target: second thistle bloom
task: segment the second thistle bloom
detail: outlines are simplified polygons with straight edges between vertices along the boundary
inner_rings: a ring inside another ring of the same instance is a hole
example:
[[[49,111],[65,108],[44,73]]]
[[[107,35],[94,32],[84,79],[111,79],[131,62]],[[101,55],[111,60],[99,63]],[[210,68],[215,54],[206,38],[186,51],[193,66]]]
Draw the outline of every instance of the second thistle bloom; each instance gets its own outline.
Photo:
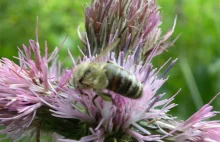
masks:
[[[115,37],[120,39],[119,45],[113,50],[118,58],[119,51],[125,50],[123,51],[130,50],[127,52],[134,52],[135,48],[140,48],[142,52],[140,54],[140,60],[146,60],[150,53],[157,47],[157,50],[155,56],[162,52],[172,44],[171,42],[167,41],[170,37],[174,31],[175,23],[172,29],[163,36],[161,36],[161,31],[160,27],[159,27],[161,23],[159,9],[156,4],[155,0],[96,0],[92,1],[91,6],[87,6],[85,13],[85,24],[87,39],[80,35],[81,39],[86,46],[92,46],[91,51],[87,50],[83,51],[88,55],[90,54],[94,55],[99,54],[101,50],[105,48],[108,44],[112,42]]]

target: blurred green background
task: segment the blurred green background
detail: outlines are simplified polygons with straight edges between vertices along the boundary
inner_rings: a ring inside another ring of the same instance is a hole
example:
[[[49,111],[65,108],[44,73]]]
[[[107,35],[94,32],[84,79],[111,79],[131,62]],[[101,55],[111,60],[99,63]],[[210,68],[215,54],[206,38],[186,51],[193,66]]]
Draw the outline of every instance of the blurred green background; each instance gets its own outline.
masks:
[[[173,109],[170,114],[177,115],[179,119],[184,119],[188,117],[194,112],[200,108],[204,103],[208,103],[220,90],[220,0],[205,1],[203,0],[156,0],[161,9],[162,19],[163,23],[161,27],[164,34],[172,25],[176,14],[178,18],[176,27],[172,39],[175,39],[179,34],[180,36],[174,46],[169,48],[168,52],[166,52],[154,59],[154,67],[159,67],[170,57],[179,59],[175,65],[168,74],[170,75],[168,82],[162,87],[161,91],[166,93],[168,97],[176,93],[180,88],[182,89],[175,99],[175,103],[180,105]],[[65,60],[68,55],[67,52],[67,48],[69,48],[74,56],[78,56],[77,46],[80,46],[80,42],[77,35],[77,29],[78,25],[84,26],[84,10],[89,0],[65,0],[61,1],[53,0],[40,0],[36,1],[32,0],[0,0],[0,56],[15,60],[12,56],[17,56],[17,47],[22,47],[22,44],[28,45],[29,39],[35,39],[36,18],[38,15],[39,23],[39,31],[40,45],[43,46],[45,40],[46,40],[51,51],[55,46],[59,46],[67,35],[69,35],[61,51],[60,58],[66,66],[71,66],[71,62],[69,60]],[[215,110],[220,110],[220,96],[212,103]]]

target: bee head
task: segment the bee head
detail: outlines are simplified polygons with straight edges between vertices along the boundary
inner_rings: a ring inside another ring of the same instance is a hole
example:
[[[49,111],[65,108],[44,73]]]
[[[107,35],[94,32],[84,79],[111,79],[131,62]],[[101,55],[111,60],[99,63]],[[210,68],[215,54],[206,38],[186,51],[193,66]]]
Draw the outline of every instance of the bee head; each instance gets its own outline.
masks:
[[[79,65],[78,66],[75,70],[73,76],[74,74],[73,79],[74,77],[73,81],[76,86],[80,88],[95,88],[95,89],[99,88],[103,88],[103,85],[100,86],[100,82],[103,77],[105,77],[105,71],[103,69],[102,65],[88,62],[86,62]]]

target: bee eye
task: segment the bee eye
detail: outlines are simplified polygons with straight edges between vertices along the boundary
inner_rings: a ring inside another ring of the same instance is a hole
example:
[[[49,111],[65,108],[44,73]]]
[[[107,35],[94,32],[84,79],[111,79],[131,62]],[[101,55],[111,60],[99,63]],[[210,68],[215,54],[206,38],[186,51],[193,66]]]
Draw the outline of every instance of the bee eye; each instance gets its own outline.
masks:
[[[84,73],[82,77],[79,81],[79,83],[83,83],[82,82],[86,75],[89,75],[87,74],[91,73],[91,69],[89,67]]]
[[[87,69],[84,74],[84,76],[85,76],[90,73],[91,73],[91,69]]]

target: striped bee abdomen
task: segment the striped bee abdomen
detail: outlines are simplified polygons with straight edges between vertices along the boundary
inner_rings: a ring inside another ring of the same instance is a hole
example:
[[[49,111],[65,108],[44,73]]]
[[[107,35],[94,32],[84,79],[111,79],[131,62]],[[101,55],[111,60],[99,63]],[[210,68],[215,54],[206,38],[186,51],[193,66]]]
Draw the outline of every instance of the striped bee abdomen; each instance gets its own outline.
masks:
[[[106,89],[108,89],[114,92],[127,97],[135,99],[141,97],[143,89],[142,85],[136,78],[136,77],[126,70],[116,64],[112,63],[107,63],[105,67],[104,67],[106,71],[106,75],[108,79],[108,85]]]

